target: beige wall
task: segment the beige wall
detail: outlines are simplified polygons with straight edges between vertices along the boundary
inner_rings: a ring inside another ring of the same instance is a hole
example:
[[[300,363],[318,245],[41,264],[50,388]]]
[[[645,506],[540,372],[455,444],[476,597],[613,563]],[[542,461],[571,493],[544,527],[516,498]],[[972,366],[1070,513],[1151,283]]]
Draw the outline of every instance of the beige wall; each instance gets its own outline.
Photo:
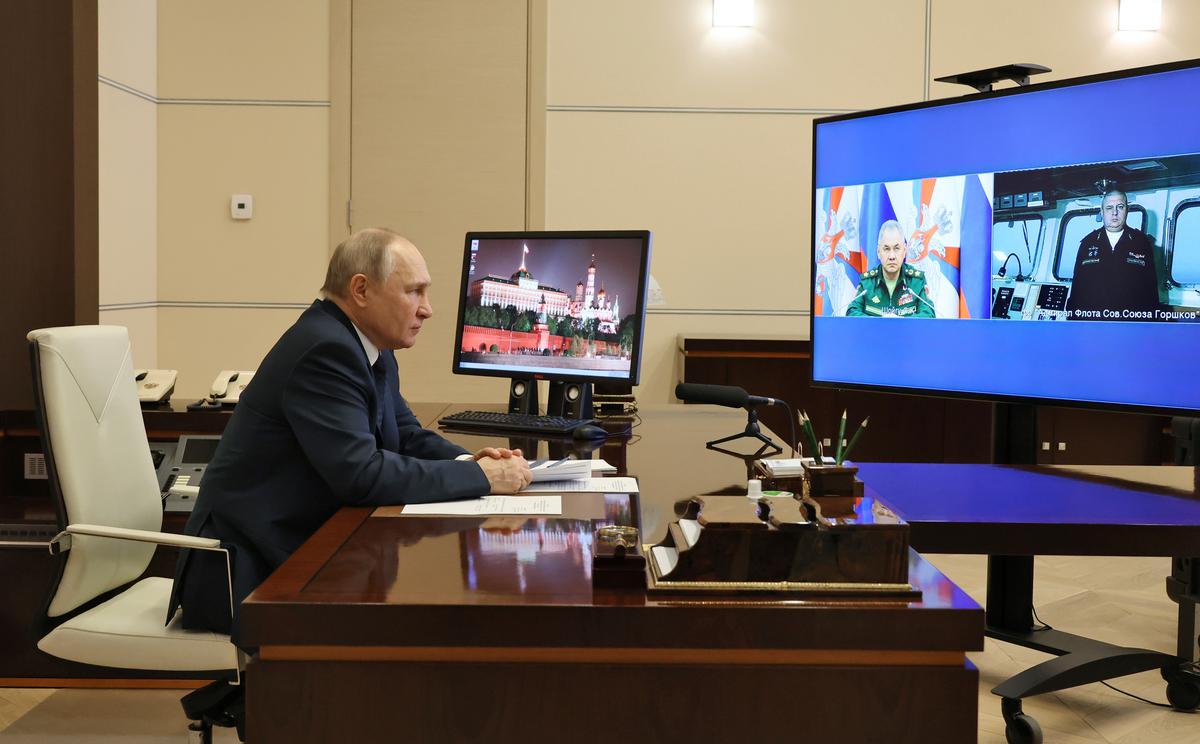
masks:
[[[355,228],[384,223],[413,236],[434,269],[436,313],[416,348],[401,355],[406,395],[415,400],[493,401],[505,395],[501,382],[448,375],[463,233],[470,228],[649,228],[655,231],[653,273],[664,289],[666,305],[649,311],[640,400],[668,401],[678,376],[676,337],[679,333],[806,334],[809,325],[810,123],[815,116],[960,94],[960,88],[930,82],[932,77],[1014,61],[1038,62],[1054,68],[1053,79],[1200,56],[1200,3],[1163,0],[1164,31],[1120,35],[1115,30],[1116,1],[1077,0],[997,6],[983,0],[868,0],[836,4],[757,0],[758,25],[741,31],[711,28],[711,0],[454,0],[273,0],[204,2],[104,0],[101,4],[101,74],[148,93],[158,104],[101,83],[102,197],[102,317],[130,319],[142,360],[181,370],[180,395],[199,396],[220,367],[251,367],[315,293],[331,243],[345,234],[345,199],[355,198]],[[230,221],[227,198],[238,191],[254,193],[257,217],[247,224]]]
[[[128,326],[135,367],[157,367],[157,249],[156,240],[158,197],[157,160],[157,106],[153,100],[157,91],[157,13],[155,0],[101,0],[98,5],[98,81],[99,271],[99,323]]]
[[[388,226],[407,236],[422,250],[434,279],[431,298],[436,313],[424,326],[418,345],[399,356],[404,394],[412,401],[503,401],[507,393],[503,380],[451,376],[450,371],[465,231],[472,230],[520,230],[526,225],[527,157],[527,97],[529,4],[526,0],[355,0],[353,18],[353,70],[352,187],[354,228]]]
[[[933,77],[1017,61],[1042,63],[1056,71],[1043,79],[1068,77],[1200,56],[1200,6],[1188,0],[1164,0],[1163,16],[1168,28],[1160,33],[1118,34],[1115,30],[1116,1],[1078,0],[998,6],[983,0],[867,0],[844,3],[798,3],[793,0],[756,0],[757,22],[753,29],[712,29],[710,0],[677,0],[649,3],[638,0],[557,0],[550,3],[548,19],[546,178],[546,225],[551,228],[648,227],[654,231],[653,273],[663,287],[667,305],[648,314],[640,401],[669,402],[679,375],[675,337],[681,333],[787,334],[806,338],[809,326],[811,121],[816,116],[959,94],[966,89],[928,81]]]

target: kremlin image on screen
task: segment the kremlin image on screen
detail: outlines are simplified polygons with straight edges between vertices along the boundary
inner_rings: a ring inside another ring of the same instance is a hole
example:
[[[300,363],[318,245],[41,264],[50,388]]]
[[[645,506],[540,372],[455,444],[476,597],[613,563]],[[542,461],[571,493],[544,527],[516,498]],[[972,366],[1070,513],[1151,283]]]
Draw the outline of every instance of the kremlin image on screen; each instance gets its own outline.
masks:
[[[992,234],[992,174],[970,174],[817,189],[815,197],[815,292],[813,300],[813,316],[844,316],[934,318],[989,318],[990,303],[989,259]]]
[[[636,239],[488,239],[471,241],[467,283],[463,302],[458,364],[463,369],[550,374],[585,374],[592,377],[626,378],[630,376],[632,356],[638,344],[640,308],[638,286],[641,263],[641,241]]]

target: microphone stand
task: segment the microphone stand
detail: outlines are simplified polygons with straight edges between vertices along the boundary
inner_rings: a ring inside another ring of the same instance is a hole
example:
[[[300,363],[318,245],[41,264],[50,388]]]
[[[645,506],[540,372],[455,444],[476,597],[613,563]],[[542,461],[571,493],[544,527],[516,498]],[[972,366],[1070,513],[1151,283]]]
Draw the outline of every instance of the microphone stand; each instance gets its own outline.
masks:
[[[706,442],[706,448],[742,459],[746,461],[748,472],[752,469],[753,461],[782,453],[782,448],[775,443],[771,438],[763,434],[759,425],[758,418],[753,406],[746,406],[747,422],[743,432]],[[718,446],[744,438],[753,439],[762,444],[754,454],[744,454],[720,446]]]

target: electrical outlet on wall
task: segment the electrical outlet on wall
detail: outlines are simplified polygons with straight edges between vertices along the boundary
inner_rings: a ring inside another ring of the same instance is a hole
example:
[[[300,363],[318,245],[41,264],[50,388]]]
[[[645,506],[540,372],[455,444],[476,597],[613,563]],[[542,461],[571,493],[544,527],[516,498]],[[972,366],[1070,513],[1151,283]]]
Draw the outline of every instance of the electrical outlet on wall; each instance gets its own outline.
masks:
[[[253,214],[253,196],[249,194],[235,194],[231,196],[230,209],[231,217],[236,220],[248,220],[252,218]]]

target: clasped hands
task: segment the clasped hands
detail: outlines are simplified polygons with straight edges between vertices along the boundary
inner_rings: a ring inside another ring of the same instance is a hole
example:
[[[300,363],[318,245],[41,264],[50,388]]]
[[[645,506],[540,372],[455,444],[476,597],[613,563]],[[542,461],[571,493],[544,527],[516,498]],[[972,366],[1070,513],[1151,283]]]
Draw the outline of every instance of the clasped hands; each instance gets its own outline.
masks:
[[[474,459],[483,471],[489,482],[492,494],[514,494],[532,482],[532,476],[528,463],[524,458],[520,449],[486,447],[473,454]]]

